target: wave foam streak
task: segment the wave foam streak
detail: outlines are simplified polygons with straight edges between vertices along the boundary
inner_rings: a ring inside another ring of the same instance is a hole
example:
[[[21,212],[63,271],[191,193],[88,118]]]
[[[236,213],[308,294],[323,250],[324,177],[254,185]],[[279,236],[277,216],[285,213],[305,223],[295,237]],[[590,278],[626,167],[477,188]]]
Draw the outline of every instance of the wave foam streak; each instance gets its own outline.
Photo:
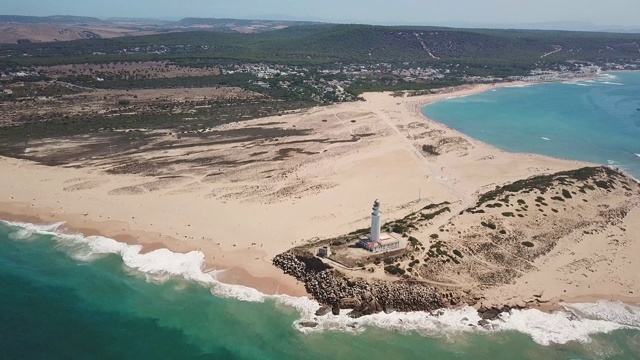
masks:
[[[310,333],[331,330],[354,332],[361,332],[367,327],[376,327],[394,331],[408,332],[412,331],[429,336],[444,336],[462,333],[480,332],[487,333],[505,331],[516,331],[529,335],[538,345],[563,344],[572,341],[587,343],[591,341],[590,335],[622,329],[640,329],[639,318],[640,308],[629,309],[627,305],[615,303],[579,304],[574,309],[580,307],[590,318],[577,315],[577,311],[571,312],[560,311],[552,313],[546,313],[535,309],[517,310],[501,314],[500,318],[489,322],[484,326],[477,325],[481,319],[475,309],[471,307],[459,309],[447,309],[432,313],[423,312],[386,314],[382,313],[356,319],[352,319],[345,315],[316,317],[313,312],[319,307],[313,300],[295,301],[289,299],[283,303],[296,308],[303,317],[294,323],[295,327],[305,333]],[[635,316],[631,322],[619,308],[626,308],[625,312],[632,311]],[[314,327],[307,327],[309,322],[318,324]],[[343,311],[344,315],[349,311]]]
[[[216,271],[204,272],[205,258],[203,252],[195,251],[187,253],[176,253],[166,249],[160,249],[147,253],[141,253],[143,247],[139,245],[131,245],[101,236],[93,236],[85,237],[80,234],[67,234],[59,231],[64,222],[48,225],[38,225],[16,222],[2,222],[8,225],[15,227],[19,230],[9,235],[13,240],[27,240],[36,234],[52,236],[59,246],[69,253],[73,258],[82,261],[91,261],[109,255],[119,255],[127,268],[141,274],[145,275],[148,281],[155,281],[162,282],[172,278],[182,278],[186,280],[209,286],[214,295],[246,301],[257,302],[262,302],[266,299],[265,295],[254,289],[243,286],[223,284],[216,279]]]
[[[565,308],[583,317],[601,319],[633,327],[640,328],[640,308],[624,304],[619,302],[603,301],[599,301],[595,303],[585,303],[563,304]]]
[[[498,326],[500,330],[511,330],[529,334],[535,342],[541,345],[549,345],[553,343],[560,344],[564,344],[571,341],[590,342],[590,335],[601,333],[607,333],[616,330],[627,328],[627,326],[609,321],[580,318],[564,312],[544,313],[536,309],[518,310],[500,315],[502,322]]]
[[[361,332],[368,327],[375,327],[393,331],[414,332],[429,336],[446,336],[451,334],[477,332],[516,331],[527,334],[539,345],[564,344],[571,341],[590,342],[590,335],[609,332],[620,329],[640,329],[640,309],[623,304],[603,301],[593,304],[562,304],[566,310],[553,313],[545,313],[534,309],[513,311],[501,314],[500,318],[489,322],[484,326],[478,326],[480,318],[475,308],[445,309],[432,313],[423,312],[379,314],[353,319],[346,315],[349,310],[342,310],[340,315],[314,316],[320,304],[313,299],[283,295],[266,295],[246,286],[225,284],[216,280],[216,272],[204,272],[204,254],[198,251],[182,254],[163,249],[141,254],[142,246],[125,244],[100,236],[87,237],[62,233],[59,229],[64,223],[41,226],[23,223],[2,222],[18,229],[10,235],[13,240],[29,240],[34,234],[51,235],[58,245],[70,253],[73,258],[83,261],[89,261],[111,254],[119,255],[127,268],[145,275],[148,281],[165,281],[171,278],[181,278],[210,287],[212,295],[250,302],[262,302],[272,300],[278,305],[295,309],[301,316],[292,326],[304,333],[327,331]]]

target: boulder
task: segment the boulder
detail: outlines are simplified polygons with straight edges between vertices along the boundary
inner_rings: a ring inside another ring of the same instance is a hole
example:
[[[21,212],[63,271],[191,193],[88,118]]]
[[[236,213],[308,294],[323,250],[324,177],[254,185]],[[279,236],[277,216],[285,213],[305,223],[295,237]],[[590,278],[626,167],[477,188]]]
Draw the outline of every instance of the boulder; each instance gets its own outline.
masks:
[[[361,301],[355,298],[342,298],[339,303],[340,308],[343,309],[352,309],[359,308],[361,305]]]
[[[490,322],[488,320],[484,319],[478,321],[478,325],[488,329],[490,329]]]
[[[332,310],[332,308],[331,307],[327,305],[323,305],[316,311],[315,315],[318,316],[324,316],[331,312]]]
[[[480,315],[483,320],[493,320],[498,318],[501,312],[499,309],[491,308],[493,309],[488,309],[484,311],[483,312],[479,311]]]
[[[520,299],[518,299],[514,304],[514,308],[521,309],[525,309],[527,306],[526,302],[524,300]]]
[[[374,299],[371,304],[371,308],[373,311],[373,313],[379,313],[383,311],[384,311],[384,307],[378,301]]]
[[[354,309],[359,311],[364,315],[370,315],[382,312],[383,311],[383,307],[377,300],[373,299],[367,303],[363,303],[361,307],[356,309]]]
[[[339,303],[338,305],[337,303],[332,306],[332,314],[338,316],[336,315],[340,315],[340,308]]]
[[[319,324],[317,322],[311,321],[303,321],[299,323],[300,325],[300,326],[308,328],[314,328],[318,326]]]

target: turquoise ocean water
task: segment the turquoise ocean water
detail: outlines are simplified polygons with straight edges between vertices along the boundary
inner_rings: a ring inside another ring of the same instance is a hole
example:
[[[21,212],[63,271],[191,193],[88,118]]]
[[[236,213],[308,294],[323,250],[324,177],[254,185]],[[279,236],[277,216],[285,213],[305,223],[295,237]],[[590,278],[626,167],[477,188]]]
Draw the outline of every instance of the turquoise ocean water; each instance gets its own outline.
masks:
[[[640,359],[640,309],[617,303],[574,304],[555,314],[545,314],[536,310],[516,311],[491,324],[492,331],[474,326],[479,319],[472,309],[447,310],[439,316],[422,313],[377,315],[354,320],[343,315],[317,318],[313,315],[319,304],[309,299],[280,296],[265,296],[252,289],[221,284],[215,280],[215,273],[202,273],[203,257],[201,253],[175,254],[164,249],[141,255],[139,247],[122,244],[105,238],[58,233],[59,224],[44,226],[0,222],[0,359],[421,359]],[[431,105],[425,110],[428,116],[505,150],[531,152],[618,165],[640,177],[638,133],[640,122],[640,97],[640,73],[617,75],[579,84],[550,84],[519,88],[507,88],[467,98],[451,100]],[[318,324],[313,330],[302,325],[307,320]]]
[[[471,309],[448,311],[438,317],[423,313],[379,315],[354,321],[342,316],[313,319],[317,304],[310,300],[280,296],[264,296],[248,288],[222,285],[215,281],[215,274],[204,274],[200,269],[202,257],[198,253],[176,254],[161,250],[142,256],[138,247],[125,245],[106,238],[63,235],[56,232],[57,226],[0,223],[0,359],[386,359],[640,359],[640,309],[613,303],[583,304],[569,309],[579,315],[577,319],[571,320],[568,313],[544,314],[534,310],[519,311],[494,323],[495,330],[479,329],[468,325],[479,320]],[[300,326],[302,320],[318,320],[318,327],[312,331]]]
[[[593,80],[574,82],[541,84],[522,87],[506,87],[471,96],[446,100],[429,105],[422,110],[426,116],[477,139],[507,151],[533,153],[615,166],[640,179],[640,72],[605,74]]]

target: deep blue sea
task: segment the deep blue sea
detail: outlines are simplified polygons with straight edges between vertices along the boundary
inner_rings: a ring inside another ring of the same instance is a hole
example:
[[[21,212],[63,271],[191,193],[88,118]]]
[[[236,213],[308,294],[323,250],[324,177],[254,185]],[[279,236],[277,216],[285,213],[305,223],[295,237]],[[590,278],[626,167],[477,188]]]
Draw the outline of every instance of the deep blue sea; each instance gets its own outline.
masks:
[[[574,82],[540,84],[520,87],[506,87],[471,96],[446,100],[426,106],[422,111],[426,116],[472,137],[507,151],[543,154],[555,157],[586,161],[617,167],[640,179],[640,72],[621,72],[601,75],[596,79]]]
[[[615,303],[577,304],[560,313],[546,315],[536,310],[516,311],[493,324],[494,331],[473,326],[479,319],[473,309],[449,310],[439,317],[424,313],[379,315],[353,320],[343,315],[316,319],[313,314],[319,305],[309,299],[280,296],[265,296],[247,288],[219,284],[214,274],[201,272],[202,258],[200,253],[176,254],[163,250],[141,255],[139,247],[122,244],[106,238],[61,234],[56,231],[58,226],[0,223],[0,359],[368,359],[492,359],[640,359],[640,310]],[[304,328],[300,322],[305,320],[318,321],[316,329]],[[569,311],[579,317],[572,320]]]

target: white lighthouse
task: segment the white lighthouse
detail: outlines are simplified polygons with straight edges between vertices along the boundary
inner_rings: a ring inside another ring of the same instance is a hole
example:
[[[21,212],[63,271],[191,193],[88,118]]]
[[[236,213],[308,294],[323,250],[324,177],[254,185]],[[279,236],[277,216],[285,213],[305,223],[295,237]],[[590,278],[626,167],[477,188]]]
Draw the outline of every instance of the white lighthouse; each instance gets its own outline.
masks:
[[[380,207],[380,202],[376,199],[373,206],[372,218],[371,227],[371,235],[369,241],[372,242],[376,242],[380,241],[380,235],[381,227],[380,222],[381,218]]]
[[[376,199],[373,206],[371,225],[371,234],[368,236],[361,236],[358,245],[367,250],[375,253],[386,252],[396,250],[400,248],[400,242],[401,241],[389,234],[381,234],[381,222],[380,201]]]

